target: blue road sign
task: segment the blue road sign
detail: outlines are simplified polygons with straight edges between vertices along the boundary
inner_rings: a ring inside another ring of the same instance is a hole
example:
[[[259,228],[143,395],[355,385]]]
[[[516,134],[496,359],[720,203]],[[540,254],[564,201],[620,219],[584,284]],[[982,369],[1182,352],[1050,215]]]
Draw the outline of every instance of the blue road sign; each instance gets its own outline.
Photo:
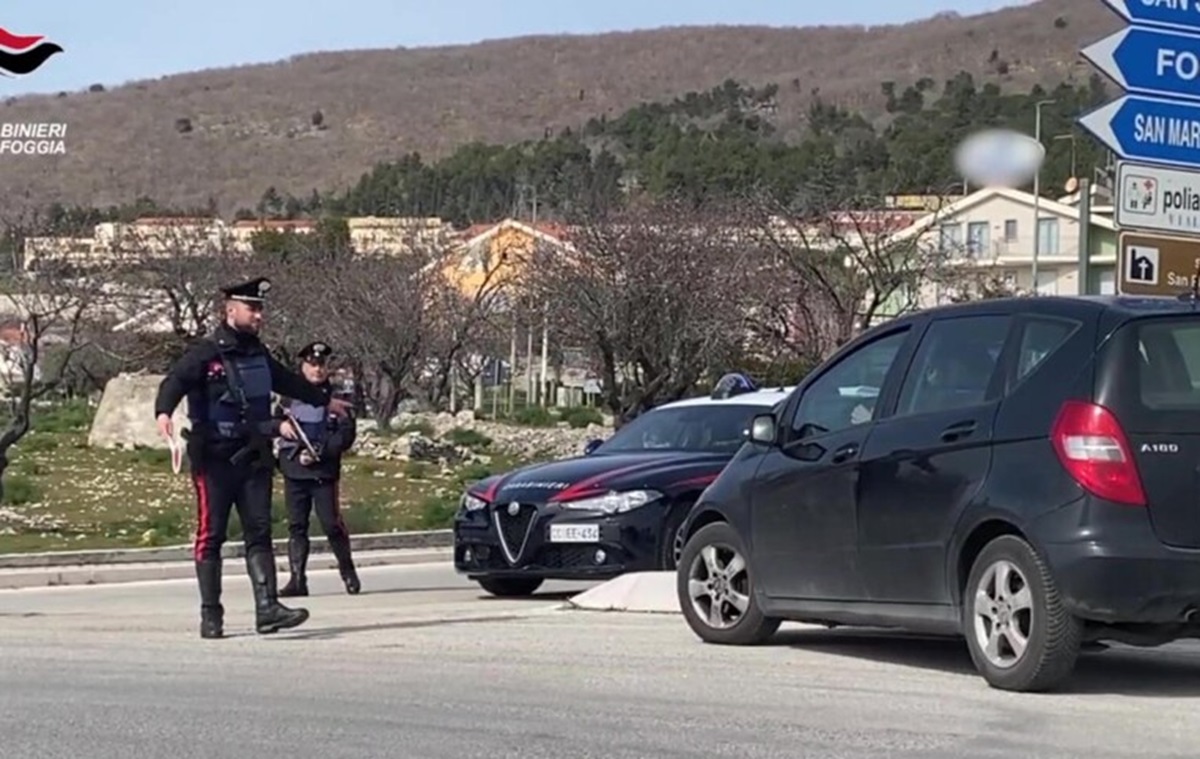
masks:
[[[1200,31],[1200,7],[1195,0],[1104,0],[1106,4],[1127,21],[1135,24],[1160,26],[1186,30]]]
[[[1107,37],[1082,50],[1081,54],[1126,90],[1169,97],[1200,99],[1200,36],[1149,28],[1129,27]]]
[[[1200,167],[1200,103],[1189,103],[1132,95],[1127,95],[1079,118],[1079,123],[1103,143],[1125,158],[1191,168]]]

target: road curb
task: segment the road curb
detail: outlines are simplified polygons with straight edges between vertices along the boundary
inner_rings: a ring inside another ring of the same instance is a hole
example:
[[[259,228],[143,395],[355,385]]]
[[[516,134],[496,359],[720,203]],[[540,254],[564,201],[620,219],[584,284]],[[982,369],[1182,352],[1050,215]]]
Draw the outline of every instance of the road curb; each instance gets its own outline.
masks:
[[[99,565],[148,564],[192,561],[192,545],[186,544],[151,548],[90,550],[86,551],[59,551],[35,553],[0,554],[0,570],[39,569],[58,567],[76,568]],[[352,550],[356,553],[375,551],[395,551],[451,547],[453,540],[452,529],[368,534],[351,536]],[[240,559],[244,557],[244,547],[239,540],[230,540],[223,546],[222,554],[225,559]],[[318,535],[311,542],[311,552],[314,558],[328,552],[327,542]],[[275,552],[286,554],[287,539],[274,540]]]
[[[0,570],[0,590],[60,586],[84,586],[196,578],[194,561],[131,562],[83,565],[12,568]],[[355,566],[360,570],[371,567],[440,562],[450,562],[453,550],[445,546],[414,549],[364,551],[354,553]],[[336,569],[337,565],[334,557],[326,552],[318,553],[314,552],[308,563],[309,571]],[[246,572],[243,560],[226,560],[223,571],[226,577],[244,576]],[[288,570],[286,556],[276,554],[277,570],[284,579]]]

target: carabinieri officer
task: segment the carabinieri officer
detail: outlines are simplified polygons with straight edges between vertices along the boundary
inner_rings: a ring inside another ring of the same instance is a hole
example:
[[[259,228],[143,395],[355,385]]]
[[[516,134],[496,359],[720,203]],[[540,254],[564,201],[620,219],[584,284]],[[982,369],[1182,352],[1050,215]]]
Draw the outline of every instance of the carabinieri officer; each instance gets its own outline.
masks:
[[[291,577],[279,594],[284,597],[308,595],[306,568],[309,551],[309,519],[311,511],[315,510],[348,593],[359,594],[360,584],[352,558],[349,536],[339,508],[339,486],[342,456],[354,443],[356,436],[356,422],[351,414],[340,417],[331,414],[325,404],[312,404],[302,401],[293,401],[285,406],[286,413],[302,429],[305,439],[282,440],[279,452],[279,466],[284,478],[285,494],[289,520],[289,560]],[[305,378],[324,393],[332,395],[328,366],[332,350],[326,342],[312,342],[300,351],[301,371]]]
[[[298,432],[290,422],[271,418],[271,392],[328,407],[336,416],[348,413],[348,403],[330,396],[329,388],[310,383],[271,357],[259,337],[269,280],[261,278],[223,289],[225,320],[211,334],[196,342],[172,367],[160,385],[154,407],[159,433],[173,441],[172,413],[186,396],[190,423],[187,451],[198,504],[198,524],[193,551],[201,603],[201,638],[223,638],[222,573],[222,546],[226,539],[231,508],[236,503],[244,533],[245,561],[254,592],[257,632],[270,633],[302,624],[308,617],[308,610],[287,608],[278,602],[271,527],[271,497],[273,478],[272,437],[296,438]]]

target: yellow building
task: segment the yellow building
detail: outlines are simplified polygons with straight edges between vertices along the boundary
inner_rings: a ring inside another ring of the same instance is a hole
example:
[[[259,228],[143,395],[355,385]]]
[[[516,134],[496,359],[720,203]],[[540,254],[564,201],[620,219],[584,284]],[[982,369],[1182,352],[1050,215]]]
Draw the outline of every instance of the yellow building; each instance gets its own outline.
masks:
[[[566,229],[553,225],[543,224],[532,226],[513,219],[507,219],[495,225],[478,225],[468,229],[463,240],[452,253],[444,271],[447,278],[466,298],[475,299],[478,295],[502,292],[509,297],[518,289],[539,249],[568,250],[572,247],[566,240]]]

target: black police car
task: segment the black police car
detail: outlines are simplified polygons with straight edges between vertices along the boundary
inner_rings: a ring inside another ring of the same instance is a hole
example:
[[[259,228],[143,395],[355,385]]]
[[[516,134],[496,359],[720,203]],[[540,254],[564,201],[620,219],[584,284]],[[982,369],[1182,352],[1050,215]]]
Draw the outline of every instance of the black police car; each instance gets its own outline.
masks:
[[[724,376],[711,397],[688,399],[656,407],[622,427],[607,442],[591,441],[584,456],[534,465],[477,482],[464,493],[454,524],[454,561],[456,569],[496,596],[530,595],[547,579],[589,580],[611,578],[629,571],[673,569],[682,546],[678,533],[690,506],[743,444],[750,420],[785,397],[788,388],[758,391],[746,377],[737,374]]]
[[[777,411],[754,419],[748,445],[731,461],[690,514],[676,579],[679,599],[689,627],[705,642],[746,645],[767,639],[784,619],[831,625],[860,625],[964,636],[977,669],[991,686],[1011,690],[1047,690],[1070,675],[1081,647],[1104,640],[1151,646],[1200,634],[1200,307],[1176,299],[1091,296],[992,300],[931,310],[892,321],[866,332],[808,376]]]

